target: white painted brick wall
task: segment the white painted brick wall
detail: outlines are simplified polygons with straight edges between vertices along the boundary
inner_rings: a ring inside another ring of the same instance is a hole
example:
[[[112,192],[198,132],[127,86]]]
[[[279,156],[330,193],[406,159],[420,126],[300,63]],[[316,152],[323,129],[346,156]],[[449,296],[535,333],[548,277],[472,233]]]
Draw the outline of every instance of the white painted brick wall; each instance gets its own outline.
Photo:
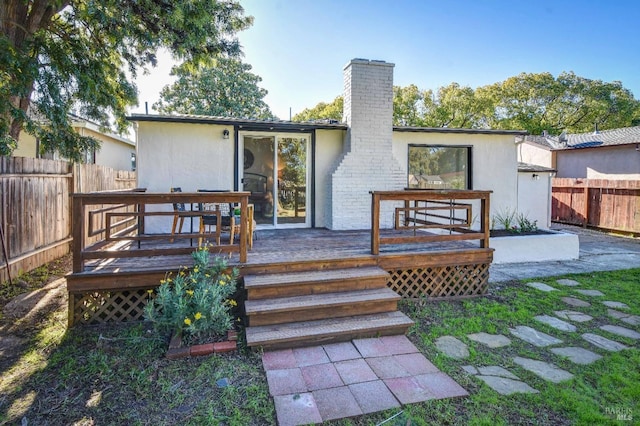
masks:
[[[331,176],[331,229],[368,229],[371,223],[371,190],[402,190],[406,185],[406,175],[393,155],[392,144],[393,106],[393,64],[354,58],[344,69],[344,114],[343,119],[349,126],[345,143],[345,153]],[[393,206],[389,205],[381,213],[381,223],[386,227],[393,225]]]

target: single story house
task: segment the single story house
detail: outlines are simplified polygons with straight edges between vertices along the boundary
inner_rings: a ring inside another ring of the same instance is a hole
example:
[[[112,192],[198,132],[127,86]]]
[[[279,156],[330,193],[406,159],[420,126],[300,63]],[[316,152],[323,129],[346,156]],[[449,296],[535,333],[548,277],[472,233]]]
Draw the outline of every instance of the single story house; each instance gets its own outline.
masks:
[[[576,134],[563,134],[556,136],[545,134],[541,136],[527,136],[518,149],[518,160],[522,162],[556,169],[558,178],[575,178],[625,180],[640,180],[640,126],[630,127]]]
[[[344,67],[344,122],[322,121],[300,123],[285,121],[266,121],[200,116],[135,114],[128,118],[137,124],[138,187],[146,187],[149,192],[167,192],[174,187],[190,192],[200,189],[243,190],[251,192],[250,202],[255,205],[255,218],[260,228],[316,227],[336,230],[367,229],[371,222],[371,191],[400,190],[408,187],[423,188],[492,190],[491,211],[519,210],[517,146],[524,141],[525,131],[410,127],[393,125],[393,63],[355,58]],[[383,212],[383,222],[391,224],[393,214]],[[538,219],[543,228],[549,222],[548,217]],[[550,198],[549,191],[541,196]]]
[[[112,168],[118,170],[136,170],[136,149],[135,142],[125,137],[104,131],[99,125],[91,121],[72,115],[71,117],[73,129],[82,136],[89,136],[100,141],[101,146],[99,150],[85,153],[84,162],[88,164],[96,164]],[[39,141],[33,136],[25,132],[21,132],[18,142],[17,148],[12,155],[17,157],[46,158],[58,160],[61,159],[57,154],[49,153],[41,156]]]

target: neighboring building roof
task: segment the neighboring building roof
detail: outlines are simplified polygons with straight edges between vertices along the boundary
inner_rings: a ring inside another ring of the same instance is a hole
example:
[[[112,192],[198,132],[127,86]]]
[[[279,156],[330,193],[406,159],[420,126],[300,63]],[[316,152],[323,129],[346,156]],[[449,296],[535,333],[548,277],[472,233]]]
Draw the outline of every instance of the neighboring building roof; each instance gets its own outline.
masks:
[[[97,133],[100,133],[109,137],[113,139],[124,143],[131,146],[135,147],[135,142],[122,136],[103,130],[100,125],[96,123],[73,114],[69,114],[69,116],[72,120],[72,127],[77,128],[86,128]]]
[[[234,126],[242,128],[278,130],[300,130],[327,129],[346,130],[348,125],[330,120],[321,120],[310,122],[296,122],[280,120],[263,120],[243,119],[228,117],[221,117],[194,115],[163,115],[141,114],[133,114],[126,118],[131,121],[144,122],[164,122],[185,123],[212,124]]]
[[[629,127],[576,134],[565,134],[558,136],[527,136],[526,141],[556,150],[566,150],[586,148],[592,148],[633,144],[640,144],[640,125],[633,127]]]
[[[519,162],[518,163],[518,172],[557,172],[557,170],[555,169],[537,165]]]

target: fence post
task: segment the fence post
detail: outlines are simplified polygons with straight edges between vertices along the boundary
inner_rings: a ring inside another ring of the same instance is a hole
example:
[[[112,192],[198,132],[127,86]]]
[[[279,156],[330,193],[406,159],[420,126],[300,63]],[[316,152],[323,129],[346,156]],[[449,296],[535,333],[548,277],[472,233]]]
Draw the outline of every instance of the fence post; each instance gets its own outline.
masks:
[[[371,252],[375,255],[379,254],[379,248],[380,242],[379,238],[380,214],[380,195],[374,192],[371,192],[372,196],[371,221]]]

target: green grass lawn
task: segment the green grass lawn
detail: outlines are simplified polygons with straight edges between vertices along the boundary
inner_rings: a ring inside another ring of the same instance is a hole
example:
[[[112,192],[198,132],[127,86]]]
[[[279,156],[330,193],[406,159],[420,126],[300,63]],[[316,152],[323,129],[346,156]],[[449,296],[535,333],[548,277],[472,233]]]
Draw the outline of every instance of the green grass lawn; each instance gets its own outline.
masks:
[[[469,391],[470,397],[411,405],[385,425],[469,424],[474,425],[526,424],[547,425],[580,424],[638,424],[640,420],[640,354],[638,342],[611,335],[597,328],[605,323],[640,330],[607,316],[607,309],[598,300],[622,301],[630,305],[629,313],[640,315],[640,269],[570,276],[583,284],[581,288],[597,289],[606,294],[604,298],[577,296],[572,289],[555,285],[555,279],[538,280],[557,287],[559,291],[544,293],[517,282],[494,284],[488,297],[453,302],[403,301],[400,308],[416,321],[408,336],[431,361]],[[144,324],[83,327],[66,330],[66,310],[60,309],[51,312],[34,326],[13,334],[24,342],[16,352],[0,363],[0,424],[18,424],[25,418],[29,424],[125,424],[130,425],[197,424],[254,425],[275,424],[275,411],[258,353],[241,350],[237,353],[173,361],[165,359],[166,342],[156,337]],[[588,366],[574,364],[555,355],[546,349],[534,347],[510,335],[508,329],[517,325],[528,325],[564,340],[566,346],[581,346],[603,355],[602,359]],[[538,390],[538,394],[502,396],[462,370],[468,364],[477,366],[501,365]],[[576,375],[572,380],[558,384],[547,383],[512,362],[514,355],[549,361]],[[535,321],[534,316],[563,309],[581,311],[595,317],[591,322],[578,324],[578,333],[559,332]],[[447,358],[435,348],[434,339],[451,334],[469,345],[470,358],[460,361]],[[633,347],[618,353],[609,353],[592,347],[579,336],[586,332],[593,332]],[[510,336],[512,345],[497,349],[489,349],[466,338],[467,334],[482,331]],[[399,413],[399,409],[331,423],[349,425],[375,425]],[[571,308],[559,299],[564,296],[575,296],[593,303],[589,308]],[[630,414],[634,421],[616,422],[616,413]],[[215,382],[227,378],[230,386],[220,387]],[[3,318],[2,331],[11,325]]]

